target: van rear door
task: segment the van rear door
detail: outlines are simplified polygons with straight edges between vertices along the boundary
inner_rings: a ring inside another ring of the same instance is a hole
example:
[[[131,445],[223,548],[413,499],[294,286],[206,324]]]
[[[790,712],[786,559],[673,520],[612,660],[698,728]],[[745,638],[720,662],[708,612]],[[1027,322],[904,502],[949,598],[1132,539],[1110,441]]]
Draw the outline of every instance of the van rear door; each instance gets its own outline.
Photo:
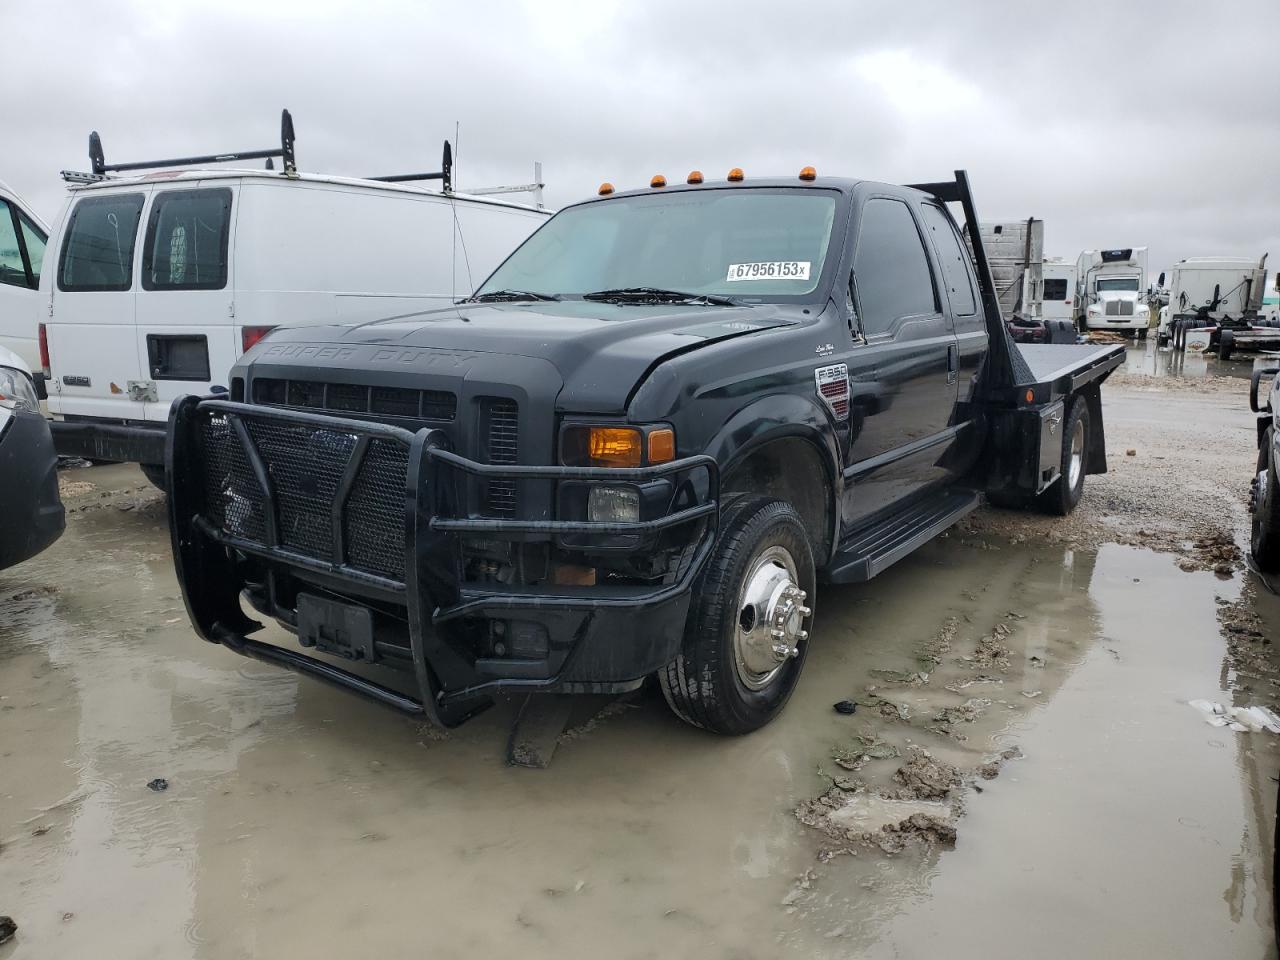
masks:
[[[230,256],[234,230],[234,186],[222,180],[211,186],[204,182],[155,188],[141,240],[139,289],[136,300],[137,351],[151,393],[141,416],[150,421],[166,421],[171,403],[179,395],[208,393],[211,384],[227,386],[227,375],[237,356]]]
[[[140,189],[126,192],[88,192],[73,202],[62,230],[56,264],[56,274],[50,287],[50,308],[47,331],[53,380],[49,385],[49,409],[56,414],[115,419],[141,419],[144,404],[130,398],[130,385],[141,381],[143,372],[136,349],[135,322],[135,248],[138,229],[148,190]]]

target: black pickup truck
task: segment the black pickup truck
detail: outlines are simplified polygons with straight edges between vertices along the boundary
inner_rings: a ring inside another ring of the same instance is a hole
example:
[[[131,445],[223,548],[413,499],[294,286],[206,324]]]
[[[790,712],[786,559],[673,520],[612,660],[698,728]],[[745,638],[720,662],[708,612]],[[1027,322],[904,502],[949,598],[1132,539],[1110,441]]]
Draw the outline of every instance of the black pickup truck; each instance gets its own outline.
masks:
[[[1106,471],[1100,384],[1124,356],[1120,346],[1014,345],[1000,315],[966,177],[911,187],[817,176],[807,167],[797,179],[729,179],[614,192],[563,209],[513,253],[473,296],[451,307],[352,326],[280,328],[231,370],[229,397],[181,397],[171,409],[166,467],[175,563],[190,616],[202,638],[310,674],[451,727],[487,707],[498,692],[628,692],[654,674],[675,713],[717,733],[745,734],[775,717],[795,687],[810,646],[818,584],[864,582],[943,531],[988,497],[1004,506],[1033,505],[1064,515],[1078,503],[1086,474]],[[262,625],[247,615],[241,599],[323,657],[249,637]],[[947,205],[960,204],[973,249],[968,251]]]

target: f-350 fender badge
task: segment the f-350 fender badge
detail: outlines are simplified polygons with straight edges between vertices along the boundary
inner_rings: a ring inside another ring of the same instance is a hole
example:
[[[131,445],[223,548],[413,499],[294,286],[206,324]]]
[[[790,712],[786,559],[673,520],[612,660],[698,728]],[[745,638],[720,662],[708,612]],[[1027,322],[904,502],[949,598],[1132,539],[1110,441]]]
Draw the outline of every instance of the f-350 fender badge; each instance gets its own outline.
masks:
[[[850,397],[851,396],[847,364],[842,363],[815,368],[815,381],[817,393],[833,413],[837,421],[846,421],[849,415]]]

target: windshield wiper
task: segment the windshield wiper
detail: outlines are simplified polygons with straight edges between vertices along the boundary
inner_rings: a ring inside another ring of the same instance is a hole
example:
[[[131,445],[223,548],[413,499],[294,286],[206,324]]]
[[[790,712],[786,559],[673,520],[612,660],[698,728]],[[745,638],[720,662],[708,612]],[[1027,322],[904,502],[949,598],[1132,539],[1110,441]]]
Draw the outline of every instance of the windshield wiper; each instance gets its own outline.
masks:
[[[458,301],[460,303],[508,302],[525,301],[557,301],[561,299],[560,295],[509,289],[503,289],[475,295]]]
[[[736,305],[736,301],[728,297],[708,294],[696,294],[653,287],[628,287],[590,292],[582,295],[584,300],[594,300],[641,303],[662,303],[703,304],[723,306]]]

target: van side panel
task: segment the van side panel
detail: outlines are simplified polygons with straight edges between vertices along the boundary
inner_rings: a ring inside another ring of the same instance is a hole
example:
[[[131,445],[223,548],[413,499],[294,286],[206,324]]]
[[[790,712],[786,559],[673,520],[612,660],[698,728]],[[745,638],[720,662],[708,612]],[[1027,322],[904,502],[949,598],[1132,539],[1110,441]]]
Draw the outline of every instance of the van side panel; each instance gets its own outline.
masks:
[[[546,219],[537,212],[426,195],[416,196],[328,184],[288,182],[269,184],[249,182],[242,186],[236,251],[236,322],[240,325],[296,325],[364,321],[441,307],[471,292],[513,248]]]

